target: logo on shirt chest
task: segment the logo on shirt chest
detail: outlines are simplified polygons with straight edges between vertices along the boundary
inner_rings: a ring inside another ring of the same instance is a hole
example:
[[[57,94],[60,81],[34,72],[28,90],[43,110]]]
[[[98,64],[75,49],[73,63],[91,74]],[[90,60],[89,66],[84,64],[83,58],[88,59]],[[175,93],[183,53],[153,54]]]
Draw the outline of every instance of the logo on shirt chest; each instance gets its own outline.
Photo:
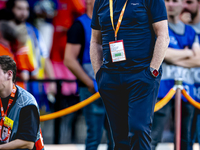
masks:
[[[131,5],[136,6],[134,5],[139,5],[139,3],[131,3]]]
[[[178,43],[178,42],[174,36],[169,36],[170,38],[170,44],[175,45],[179,44]]]

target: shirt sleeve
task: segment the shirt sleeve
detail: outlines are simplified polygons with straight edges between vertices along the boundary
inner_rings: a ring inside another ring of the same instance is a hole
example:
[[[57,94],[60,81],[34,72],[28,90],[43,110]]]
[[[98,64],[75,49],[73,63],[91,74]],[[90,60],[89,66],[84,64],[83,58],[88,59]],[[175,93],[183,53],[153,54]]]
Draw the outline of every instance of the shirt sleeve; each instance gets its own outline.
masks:
[[[26,46],[24,47],[23,47],[19,49],[18,50],[15,54],[15,60],[17,65],[17,69],[20,71],[24,71],[24,70],[32,72],[35,68],[35,67],[32,61],[29,57],[28,52],[29,50],[27,46]]]
[[[21,109],[20,114],[18,130],[17,132],[16,139],[19,139],[28,141],[35,142],[37,137],[37,133],[39,129],[39,114],[36,106],[32,105],[28,106],[27,106]]]
[[[67,37],[67,43],[77,44],[81,44],[81,45],[85,42],[82,40],[86,39],[84,37],[84,29],[81,23],[79,22],[81,21],[75,21],[74,23],[68,31],[67,34],[68,39]]]
[[[92,21],[91,24],[91,28],[98,30],[102,29],[101,28],[99,21],[98,12],[99,4],[99,0],[95,0],[93,11]]]
[[[150,17],[152,21],[152,23],[158,22],[163,20],[167,20],[167,14],[164,0],[146,0],[147,7],[150,15]]]

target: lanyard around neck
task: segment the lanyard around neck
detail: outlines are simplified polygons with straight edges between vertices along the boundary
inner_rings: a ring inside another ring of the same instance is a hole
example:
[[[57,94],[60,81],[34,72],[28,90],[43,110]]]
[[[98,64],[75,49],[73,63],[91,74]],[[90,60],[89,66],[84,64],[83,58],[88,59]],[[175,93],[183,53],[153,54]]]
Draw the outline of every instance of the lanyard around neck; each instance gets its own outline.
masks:
[[[11,95],[10,94],[11,99],[9,99],[9,100],[6,112],[4,114],[4,111],[2,101],[0,97],[0,101],[1,113],[1,117],[2,117],[0,121],[0,141],[6,141],[9,137],[11,133],[11,127],[8,127],[7,135],[4,140],[3,138],[2,140],[2,131],[4,123],[5,116],[7,116],[8,110],[10,107],[13,101],[13,99],[15,96],[17,89],[15,85],[13,83],[13,87]]]
[[[109,0],[110,14],[111,21],[113,29],[115,32],[115,40],[117,40],[117,34],[119,30],[123,17],[126,7],[128,0],[126,0],[126,1],[120,14],[116,28],[116,30],[114,26],[113,15],[113,0]]]
[[[17,89],[15,85],[13,83],[13,87],[12,92],[10,96],[11,96],[11,99],[9,99],[8,106],[7,105],[7,109],[4,113],[4,110],[1,98],[0,99],[1,115],[1,117],[3,117],[7,116],[7,114],[8,110],[11,105],[13,101],[14,96],[15,98],[16,91]]]

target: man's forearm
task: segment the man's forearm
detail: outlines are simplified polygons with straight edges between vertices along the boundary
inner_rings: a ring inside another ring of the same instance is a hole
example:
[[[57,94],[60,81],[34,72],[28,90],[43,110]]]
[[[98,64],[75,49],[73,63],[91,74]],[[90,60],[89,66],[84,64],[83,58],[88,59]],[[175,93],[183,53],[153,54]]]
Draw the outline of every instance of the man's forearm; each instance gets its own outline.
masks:
[[[5,150],[20,149],[33,149],[34,145],[34,142],[26,141],[18,139],[15,140],[5,144],[0,145],[0,150]]]
[[[90,49],[90,57],[93,68],[95,74],[95,76],[98,70],[99,70],[103,63],[103,54],[102,45],[91,40]]]
[[[200,67],[200,58],[198,57],[194,57],[187,59],[178,61],[175,63],[174,64],[178,66],[186,67],[187,68]]]
[[[156,42],[153,55],[150,65],[150,67],[154,68],[158,70],[160,67],[160,66],[164,59],[166,53],[167,47],[168,49],[169,39],[167,35],[165,36],[158,36]]]
[[[65,60],[64,64],[65,62],[65,64],[72,73],[82,82],[87,86],[89,87],[93,86],[93,82],[92,80],[85,72],[78,61],[78,60],[71,58],[66,60]]]
[[[186,67],[187,68],[200,67],[200,48],[199,43],[195,42],[194,44],[193,42],[192,49],[193,50],[187,50],[189,52],[186,52],[186,50],[181,51],[179,51],[185,54],[187,53],[191,56],[184,58],[186,59],[182,59],[178,61],[173,62],[173,64],[177,65],[178,66]],[[173,56],[174,55],[170,56],[173,57]]]
[[[47,78],[51,79],[55,79],[55,77],[53,69],[52,63],[49,58],[46,58],[45,61],[45,67],[44,67]]]
[[[193,56],[195,54],[191,51],[193,50],[186,49],[178,50],[171,48],[167,48],[166,54],[164,60],[165,58],[165,62],[166,61],[173,64],[180,60],[188,58]]]

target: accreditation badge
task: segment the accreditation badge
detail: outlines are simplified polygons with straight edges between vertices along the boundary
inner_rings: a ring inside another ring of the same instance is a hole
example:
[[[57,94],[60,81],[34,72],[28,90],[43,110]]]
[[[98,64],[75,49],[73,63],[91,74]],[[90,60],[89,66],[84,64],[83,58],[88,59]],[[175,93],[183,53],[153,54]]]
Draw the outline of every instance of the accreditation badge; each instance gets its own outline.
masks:
[[[9,141],[9,140],[13,126],[14,121],[9,118],[5,116],[4,118],[4,122],[2,130],[2,140],[6,143],[10,142]]]
[[[112,60],[112,62],[117,62],[126,60],[126,58],[124,46],[123,40],[119,40],[117,41],[109,42],[110,51]]]

